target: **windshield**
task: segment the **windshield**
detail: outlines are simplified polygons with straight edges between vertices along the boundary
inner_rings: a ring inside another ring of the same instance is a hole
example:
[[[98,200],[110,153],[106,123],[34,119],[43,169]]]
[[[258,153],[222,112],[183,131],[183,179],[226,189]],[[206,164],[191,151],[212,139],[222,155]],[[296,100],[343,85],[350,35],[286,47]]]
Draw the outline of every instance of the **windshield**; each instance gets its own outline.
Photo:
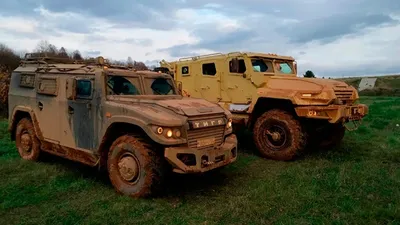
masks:
[[[107,76],[107,93],[111,95],[139,95],[143,92],[140,89],[140,81],[138,77],[133,77],[113,76]]]
[[[146,78],[145,81],[145,85],[151,89],[153,95],[176,95],[176,91],[173,84],[172,80],[169,78],[161,77],[158,77],[154,78]]]
[[[292,71],[291,63],[286,62],[282,61],[276,61],[273,63],[273,61],[269,59],[257,58],[252,58],[251,60],[254,73],[255,72],[268,72],[272,73],[274,72],[286,74],[293,74],[293,69]],[[275,68],[273,68],[273,64],[275,65]]]
[[[142,90],[140,77],[133,77],[121,76],[107,75],[107,93],[110,95],[147,95],[176,95],[176,91],[172,79],[163,77],[145,77],[144,90]]]

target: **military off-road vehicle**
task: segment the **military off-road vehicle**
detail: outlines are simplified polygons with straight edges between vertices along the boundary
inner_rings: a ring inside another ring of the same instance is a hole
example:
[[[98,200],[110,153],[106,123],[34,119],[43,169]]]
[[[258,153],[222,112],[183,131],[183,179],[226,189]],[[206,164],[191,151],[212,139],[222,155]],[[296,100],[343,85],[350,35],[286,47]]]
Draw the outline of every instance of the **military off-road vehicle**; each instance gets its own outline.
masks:
[[[235,161],[237,156],[237,138],[232,132],[231,113],[217,104],[205,100],[185,97],[179,94],[175,84],[170,75],[149,71],[137,71],[127,67],[110,65],[102,56],[91,62],[87,61],[78,62],[67,59],[53,58],[31,53],[26,55],[17,69],[12,73],[9,94],[9,130],[21,157],[27,160],[37,160],[43,151],[92,166],[106,169],[114,187],[118,192],[134,197],[145,197],[160,189],[165,172],[188,173],[200,173],[223,167]]]
[[[161,61],[160,66],[154,70],[168,72],[182,88],[182,94],[186,96],[199,97],[219,104],[230,111],[233,115],[233,129],[238,130],[244,126],[253,132],[254,142],[262,156],[278,160],[291,160],[307,146],[312,147],[333,147],[341,141],[345,133],[345,129],[356,129],[359,121],[368,113],[368,106],[355,103],[359,97],[356,89],[343,82],[328,79],[304,78],[297,77],[297,65],[295,59],[289,56],[282,56],[275,54],[270,54],[246,52],[234,52],[226,54],[219,53],[185,58],[173,62]],[[357,122],[354,126],[348,126],[350,121]]]

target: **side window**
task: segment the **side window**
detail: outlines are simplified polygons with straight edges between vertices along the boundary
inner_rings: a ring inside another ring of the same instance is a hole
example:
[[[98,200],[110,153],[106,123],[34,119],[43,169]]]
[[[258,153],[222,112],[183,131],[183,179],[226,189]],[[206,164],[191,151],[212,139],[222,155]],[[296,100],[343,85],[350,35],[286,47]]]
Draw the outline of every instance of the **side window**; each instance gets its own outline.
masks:
[[[91,97],[92,93],[92,82],[89,80],[77,80],[76,89],[77,87],[77,97],[80,98],[87,98]]]
[[[108,76],[108,82],[107,80],[108,89],[107,87],[108,93],[108,94],[113,95],[139,95],[141,94],[140,89],[140,85],[139,78],[133,77],[128,78],[117,76]]]
[[[214,76],[216,73],[216,68],[215,63],[204,63],[206,64],[202,64],[202,71],[203,75],[209,75]]]
[[[39,94],[57,96],[58,94],[58,79],[54,77],[41,77],[38,79],[37,88],[37,93]]]
[[[34,88],[35,86],[35,74],[21,74],[20,81],[20,85],[21,87]]]
[[[244,73],[246,70],[245,62],[244,59],[240,59],[238,60],[239,64],[239,69],[238,73]],[[230,73],[237,73],[233,70],[232,63],[232,59],[229,63],[229,69]]]
[[[182,66],[181,68],[181,72],[182,76],[189,76],[190,75],[189,72],[189,67],[187,66]]]

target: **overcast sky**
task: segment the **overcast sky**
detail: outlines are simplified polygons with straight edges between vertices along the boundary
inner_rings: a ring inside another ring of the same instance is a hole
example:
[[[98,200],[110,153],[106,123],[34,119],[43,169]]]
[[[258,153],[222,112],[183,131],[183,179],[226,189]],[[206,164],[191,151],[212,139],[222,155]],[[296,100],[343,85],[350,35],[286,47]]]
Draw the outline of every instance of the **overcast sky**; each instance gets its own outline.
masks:
[[[100,55],[114,59],[125,60],[129,55],[135,60],[153,64],[161,59],[172,60],[182,57],[214,52],[247,51],[270,52],[285,55],[290,55],[298,59],[299,75],[310,69],[319,77],[396,73],[400,73],[400,0],[245,0],[129,0],[110,1],[92,0],[0,0],[0,42],[19,51],[32,51],[40,40],[46,40],[58,47],[64,46],[68,51],[79,49],[84,56],[96,56]]]

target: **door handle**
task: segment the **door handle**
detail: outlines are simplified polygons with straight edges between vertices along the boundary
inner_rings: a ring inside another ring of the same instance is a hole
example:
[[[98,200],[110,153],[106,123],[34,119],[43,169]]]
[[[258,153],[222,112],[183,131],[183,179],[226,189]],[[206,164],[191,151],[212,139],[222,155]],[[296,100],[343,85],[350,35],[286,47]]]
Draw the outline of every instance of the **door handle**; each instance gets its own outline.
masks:
[[[38,107],[41,111],[43,108],[43,103],[39,101],[38,103]]]
[[[74,109],[70,106],[68,106],[68,112],[69,114],[73,114],[74,113]]]

